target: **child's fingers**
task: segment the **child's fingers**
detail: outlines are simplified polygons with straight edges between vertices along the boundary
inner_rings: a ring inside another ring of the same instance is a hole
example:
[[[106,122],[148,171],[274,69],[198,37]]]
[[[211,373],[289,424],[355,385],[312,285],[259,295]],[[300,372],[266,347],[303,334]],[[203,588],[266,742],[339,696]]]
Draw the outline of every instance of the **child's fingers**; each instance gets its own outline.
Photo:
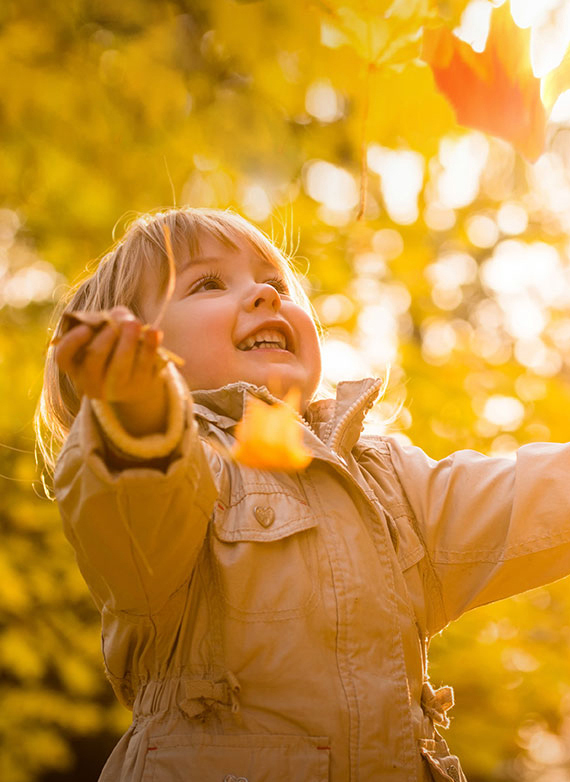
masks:
[[[110,388],[121,388],[129,381],[136,354],[137,341],[142,325],[127,307],[117,306],[103,314],[100,325],[95,326],[85,323],[73,326],[57,343],[55,349],[55,358],[59,368],[68,375],[79,394],[85,394],[92,398],[100,398],[105,396],[107,375],[112,362],[113,366],[110,375]],[[113,364],[113,357],[119,343],[121,343],[118,359]],[[128,326],[127,331],[123,334],[123,329]]]
[[[86,325],[79,325],[72,329],[61,338],[60,342],[56,345],[54,354],[56,362],[61,370],[68,374],[72,374],[77,367],[77,361],[83,354],[83,349],[91,339],[93,335],[92,329]]]
[[[105,374],[118,338],[115,330],[110,326],[106,326],[92,339],[85,349],[85,355],[76,373],[80,385],[84,393],[93,398],[100,398],[103,394],[103,390]]]
[[[157,369],[157,349],[161,342],[162,338],[162,333],[155,329],[149,328],[143,332],[139,345],[139,349],[133,369],[131,380],[132,385],[139,388],[143,387],[151,380],[155,377]]]
[[[73,368],[78,359],[83,359],[83,352],[78,349],[86,344],[98,329],[90,324],[81,322],[74,326],[62,336],[58,337],[55,350],[55,358],[57,363],[63,371],[67,372]],[[133,314],[126,306],[117,306],[108,311],[108,315],[111,320],[109,327],[118,334],[118,326],[123,322],[127,320],[136,320]]]
[[[139,321],[132,319],[126,319],[119,324],[119,336],[105,374],[104,384],[105,398],[109,400],[120,399],[129,394],[132,378],[133,368],[138,360],[139,349],[139,336],[143,325]]]
[[[110,325],[117,331],[117,327],[120,327],[124,322],[131,321],[139,322],[131,311],[126,306],[118,305],[107,312],[111,321]]]

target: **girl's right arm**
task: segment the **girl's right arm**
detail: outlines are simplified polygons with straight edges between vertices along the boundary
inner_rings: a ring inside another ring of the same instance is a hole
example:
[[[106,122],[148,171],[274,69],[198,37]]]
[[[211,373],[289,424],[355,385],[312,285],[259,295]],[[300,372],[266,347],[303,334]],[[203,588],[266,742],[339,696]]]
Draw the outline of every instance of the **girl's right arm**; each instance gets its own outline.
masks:
[[[55,351],[59,367],[68,374],[83,398],[80,411],[60,455],[55,474],[55,490],[67,535],[76,551],[79,565],[100,608],[146,615],[155,614],[190,577],[203,542],[211,512],[217,494],[214,475],[220,464],[214,455],[210,465],[191,413],[191,397],[176,372],[156,371],[156,350],[160,340],[156,334],[139,341],[141,326],[125,309],[114,313],[114,324],[95,334],[88,326],[77,326],[62,338]],[[169,438],[170,405],[177,404],[183,408],[181,433],[161,469],[152,468],[153,461],[125,451],[106,431],[94,409],[102,398],[112,401],[112,412],[125,430],[123,440],[142,449]],[[128,467],[116,470],[116,452]]]

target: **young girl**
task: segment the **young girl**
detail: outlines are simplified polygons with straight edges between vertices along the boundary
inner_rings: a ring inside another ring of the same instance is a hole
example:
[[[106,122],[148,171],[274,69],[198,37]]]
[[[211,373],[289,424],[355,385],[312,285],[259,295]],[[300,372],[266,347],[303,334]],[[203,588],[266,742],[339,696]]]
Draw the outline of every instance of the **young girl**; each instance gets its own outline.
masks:
[[[40,410],[40,428],[49,430],[54,448],[64,439],[55,470],[55,491],[69,540],[102,616],[104,657],[107,673],[120,701],[133,711],[133,723],[109,759],[100,779],[106,782],[400,782],[465,779],[435,726],[447,726],[451,688],[433,689],[427,676],[428,639],[468,609],[557,579],[570,571],[570,446],[555,444],[524,445],[514,461],[464,451],[438,462],[387,437],[361,437],[362,420],[382,389],[379,379],[340,383],[335,399],[313,400],[321,377],[319,339],[308,302],[285,256],[260,232],[235,214],[215,210],[179,209],[140,218],[67,303],[66,311],[111,311],[105,326],[79,322],[50,349]],[[224,455],[233,445],[236,426],[252,396],[277,406],[292,387],[301,392],[303,441],[314,459],[298,472],[273,472],[245,467]],[[167,297],[168,257],[164,227],[170,228],[177,267],[174,295]],[[161,359],[165,347],[185,361],[178,369]]]

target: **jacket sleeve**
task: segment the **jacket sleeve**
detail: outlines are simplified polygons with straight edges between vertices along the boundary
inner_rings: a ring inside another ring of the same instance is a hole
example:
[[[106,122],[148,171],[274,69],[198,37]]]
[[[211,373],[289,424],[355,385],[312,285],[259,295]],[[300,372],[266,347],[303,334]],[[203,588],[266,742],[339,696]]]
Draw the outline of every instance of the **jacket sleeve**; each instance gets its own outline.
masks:
[[[81,408],[58,459],[55,475],[55,491],[66,534],[75,550],[79,566],[99,608],[148,616],[157,613],[174,593],[190,578],[205,536],[208,523],[216,496],[216,472],[221,471],[221,460],[200,440],[187,393],[185,424],[182,439],[173,453],[158,466],[152,461],[140,461],[121,469],[116,469],[116,461],[88,399],[84,398]]]
[[[442,626],[472,608],[513,595],[558,579],[570,573],[570,444],[539,443],[523,446],[517,451],[515,459],[486,457],[474,451],[459,451],[440,461],[431,460],[420,449],[390,440],[389,445],[393,466],[418,522],[418,528],[440,583],[445,616]]]

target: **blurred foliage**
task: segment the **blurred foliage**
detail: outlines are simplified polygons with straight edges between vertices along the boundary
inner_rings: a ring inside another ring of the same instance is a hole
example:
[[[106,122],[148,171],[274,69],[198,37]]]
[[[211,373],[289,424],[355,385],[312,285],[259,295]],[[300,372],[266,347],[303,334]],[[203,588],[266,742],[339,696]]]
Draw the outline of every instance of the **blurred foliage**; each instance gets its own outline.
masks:
[[[327,333],[325,360],[328,382],[392,368],[390,389],[377,410],[378,419],[396,414],[390,429],[439,458],[462,446],[503,454],[530,440],[570,440],[570,259],[570,135],[563,124],[550,123],[548,152],[531,168],[508,145],[455,127],[452,110],[435,90],[430,70],[418,60],[421,27],[444,16],[453,28],[459,21],[467,0],[288,0],[174,0],[19,0],[0,4],[0,392],[1,549],[0,554],[0,778],[9,782],[95,780],[115,738],[128,725],[129,715],[115,704],[101,668],[98,619],[61,532],[55,505],[42,497],[33,455],[32,414],[40,388],[50,312],[65,285],[107,247],[132,214],[173,203],[236,208],[271,233],[291,239]],[[570,643],[570,600],[564,582],[469,614],[433,642],[433,682],[454,684],[458,706],[448,737],[472,781],[569,779],[570,772],[570,678],[564,666]],[[364,219],[358,220],[363,172],[368,186]]]

